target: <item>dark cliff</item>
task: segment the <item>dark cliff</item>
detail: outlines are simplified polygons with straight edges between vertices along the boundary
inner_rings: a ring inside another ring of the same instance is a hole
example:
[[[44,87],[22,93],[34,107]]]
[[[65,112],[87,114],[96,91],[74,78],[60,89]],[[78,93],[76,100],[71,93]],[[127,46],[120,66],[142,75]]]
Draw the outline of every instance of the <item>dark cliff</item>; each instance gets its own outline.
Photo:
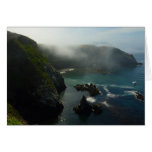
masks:
[[[46,119],[57,116],[63,109],[63,105],[60,100],[59,95],[65,88],[64,80],[60,74],[52,67],[44,56],[40,52],[36,42],[29,38],[15,33],[7,32],[7,86],[8,92],[7,96],[8,103],[14,106],[25,119],[32,123],[37,123]]]

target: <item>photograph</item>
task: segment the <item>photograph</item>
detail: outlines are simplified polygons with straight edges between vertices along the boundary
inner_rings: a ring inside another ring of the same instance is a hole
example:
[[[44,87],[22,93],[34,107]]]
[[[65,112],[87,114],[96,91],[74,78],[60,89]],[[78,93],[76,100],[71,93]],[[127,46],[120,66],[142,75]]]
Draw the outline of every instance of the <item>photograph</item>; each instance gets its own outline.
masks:
[[[145,27],[46,27],[16,27],[12,27],[8,27],[6,32],[7,36],[7,125],[145,125]]]

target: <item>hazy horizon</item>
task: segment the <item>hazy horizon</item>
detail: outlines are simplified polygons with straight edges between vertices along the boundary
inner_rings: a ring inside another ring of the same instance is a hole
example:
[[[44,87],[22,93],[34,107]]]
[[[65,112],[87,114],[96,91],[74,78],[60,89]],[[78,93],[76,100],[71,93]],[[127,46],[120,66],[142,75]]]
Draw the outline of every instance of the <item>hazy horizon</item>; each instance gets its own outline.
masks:
[[[24,35],[34,40],[39,44],[43,44],[49,46],[55,46],[60,47],[74,45],[81,45],[86,44],[100,46],[110,46],[118,48],[126,52],[131,53],[141,53],[145,51],[145,28],[143,27],[92,27],[8,27],[7,30],[13,32]]]

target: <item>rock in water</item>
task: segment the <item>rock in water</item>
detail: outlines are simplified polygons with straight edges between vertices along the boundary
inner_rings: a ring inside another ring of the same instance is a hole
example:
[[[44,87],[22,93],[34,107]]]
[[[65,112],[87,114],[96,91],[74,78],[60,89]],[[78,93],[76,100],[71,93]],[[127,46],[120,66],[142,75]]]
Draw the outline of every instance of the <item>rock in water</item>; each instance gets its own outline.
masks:
[[[81,100],[79,105],[74,107],[73,110],[77,113],[81,115],[88,115],[92,112],[94,112],[96,114],[100,114],[102,111],[102,105],[98,103],[96,104],[92,104],[88,102],[87,101],[85,96],[83,96]]]
[[[136,85],[136,81],[133,81],[132,83],[135,87]]]
[[[8,32],[7,39],[7,67],[8,79],[7,77],[8,99],[9,103],[13,105],[28,122],[37,123],[46,119],[57,116],[61,112],[63,108],[63,104],[61,102],[59,98],[59,93],[65,89],[64,79],[62,77],[48,62],[46,58],[42,55],[38,48],[37,43],[29,38],[15,33]]]
[[[91,96],[95,96],[101,94],[101,92],[99,90],[96,86],[97,85],[95,85],[91,83],[92,84],[78,84],[75,86],[74,87],[79,91],[88,91]]]
[[[79,105],[74,107],[73,109],[76,113],[80,114],[89,115],[92,111],[92,107],[87,101],[85,96],[83,96],[81,100]]]
[[[102,112],[102,105],[98,103],[99,104],[95,104],[91,107],[93,108],[93,112],[96,114],[98,114]]]
[[[136,92],[136,98],[139,100],[144,102],[144,96],[140,93],[136,91],[135,94]]]

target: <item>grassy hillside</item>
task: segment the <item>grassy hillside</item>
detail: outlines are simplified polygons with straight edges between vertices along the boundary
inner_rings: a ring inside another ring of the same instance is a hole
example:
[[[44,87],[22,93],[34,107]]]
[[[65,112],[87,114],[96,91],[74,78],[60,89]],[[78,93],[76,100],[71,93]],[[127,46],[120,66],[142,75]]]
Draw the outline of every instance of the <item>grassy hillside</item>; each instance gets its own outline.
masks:
[[[33,64],[35,68],[42,78],[44,78],[53,90],[56,91],[56,86],[55,88],[54,84],[46,71],[45,72],[44,65],[50,66],[48,67],[52,70],[54,70],[54,68],[49,64],[47,59],[43,56],[42,55],[36,46],[35,46],[31,44],[24,44],[17,40],[14,40],[15,43],[27,54],[28,58],[29,61]]]
[[[19,113],[11,104],[7,104],[7,124],[10,125],[23,125],[27,124],[27,123]]]

